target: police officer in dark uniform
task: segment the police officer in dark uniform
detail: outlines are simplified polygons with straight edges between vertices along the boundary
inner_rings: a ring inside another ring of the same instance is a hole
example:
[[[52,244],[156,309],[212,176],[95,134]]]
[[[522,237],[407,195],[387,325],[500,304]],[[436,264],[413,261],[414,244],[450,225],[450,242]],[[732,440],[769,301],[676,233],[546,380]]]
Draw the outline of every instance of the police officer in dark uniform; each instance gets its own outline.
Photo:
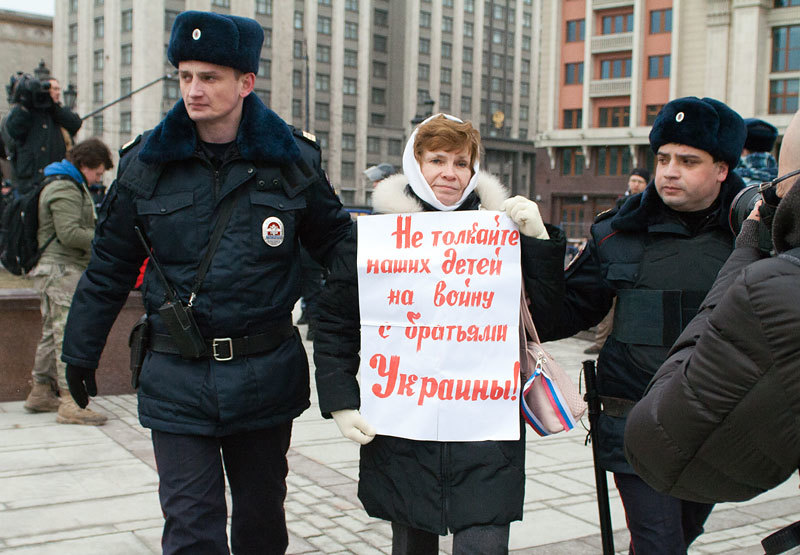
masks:
[[[636,476],[623,454],[623,435],[627,411],[640,399],[651,377],[664,361],[671,346],[697,311],[732,249],[734,238],[727,221],[731,201],[744,184],[734,171],[746,134],[742,118],[725,104],[710,98],[685,97],[668,102],[658,115],[650,134],[650,142],[657,159],[655,178],[641,194],[630,196],[625,204],[600,215],[592,227],[588,246],[565,272],[565,299],[561,313],[544,312],[531,310],[542,341],[568,337],[599,322],[617,298],[613,330],[598,356],[598,385],[604,410],[599,421],[599,466],[613,473],[622,499],[631,536],[631,553],[684,553],[691,542],[702,533],[704,523],[713,506],[687,502],[658,493]]]
[[[231,546],[235,553],[285,553],[288,541],[283,505],[292,420],[309,406],[309,367],[301,339],[290,317],[300,293],[299,241],[315,259],[328,266],[350,242],[352,224],[320,167],[320,147],[293,130],[252,93],[263,40],[263,28],[253,19],[189,10],[176,17],[168,48],[168,60],[178,68],[182,98],[156,127],[127,148],[120,161],[118,175],[102,205],[90,263],[76,290],[65,334],[63,352],[70,392],[81,407],[97,392],[95,372],[108,332],[135,281],[144,257],[151,255],[141,288],[150,328],[137,392],[141,425],[150,428],[160,481],[159,494],[165,520],[162,542],[164,553],[227,553],[225,474],[233,495]],[[149,246],[145,251],[135,229],[139,228]],[[214,231],[222,230],[217,249],[213,244]],[[156,260],[165,276],[157,275]]]

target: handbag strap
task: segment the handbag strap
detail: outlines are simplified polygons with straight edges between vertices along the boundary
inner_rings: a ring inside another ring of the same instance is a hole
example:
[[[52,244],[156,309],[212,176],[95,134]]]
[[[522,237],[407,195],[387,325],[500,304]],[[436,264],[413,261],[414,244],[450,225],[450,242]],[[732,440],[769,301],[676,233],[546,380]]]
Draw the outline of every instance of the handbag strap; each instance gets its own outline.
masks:
[[[524,329],[535,343],[541,343],[529,309],[528,299],[523,287],[521,290],[521,308],[520,313]]]

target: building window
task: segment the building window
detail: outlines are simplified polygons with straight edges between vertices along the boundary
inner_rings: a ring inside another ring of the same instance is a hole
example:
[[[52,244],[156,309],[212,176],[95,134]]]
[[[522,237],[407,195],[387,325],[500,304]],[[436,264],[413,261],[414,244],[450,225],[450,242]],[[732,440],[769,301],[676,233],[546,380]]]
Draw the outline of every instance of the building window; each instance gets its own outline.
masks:
[[[316,61],[322,63],[330,63],[331,50],[329,46],[325,45],[317,45]]]
[[[355,106],[350,106],[344,105],[342,108],[342,119],[343,123],[356,123],[356,110]]]
[[[667,78],[670,76],[670,55],[664,55],[662,56],[652,56],[648,57],[648,79]]]
[[[132,89],[132,81],[131,77],[125,77],[120,79],[120,95],[123,96],[130,94]],[[169,83],[169,80],[166,82]],[[165,89],[166,91],[166,84]]]
[[[315,133],[317,141],[321,148],[327,149],[329,145],[328,133],[324,131],[318,131]]]
[[[672,32],[672,8],[657,10],[652,10],[650,13],[650,34],[667,33]]]
[[[130,133],[132,128],[131,121],[131,112],[120,112],[120,133]]]
[[[265,105],[269,106],[271,102],[271,94],[269,90],[263,89],[255,89],[254,91],[256,95],[260,98]]]
[[[575,63],[569,63],[565,64],[565,84],[583,84],[583,62],[577,62]]]
[[[342,134],[342,150],[351,151],[355,150],[356,145],[355,136],[354,134]]]
[[[628,13],[626,14],[620,14],[604,16],[601,19],[601,34],[605,35],[629,32],[633,30],[633,13]]]
[[[495,29],[492,33],[492,37],[491,39],[493,44],[503,44],[504,42],[504,38],[505,34],[503,31]]]
[[[318,4],[321,5],[327,6],[331,6],[331,0],[318,0]]]
[[[294,29],[298,30],[302,30],[304,21],[303,12],[295,10],[294,13],[294,17],[293,21]],[[328,26],[328,34],[330,34],[330,23]],[[330,21],[328,17],[329,23]],[[318,30],[319,32],[319,27]]]
[[[292,80],[294,88],[298,88],[302,87],[302,71],[300,70],[293,70],[293,75],[292,73],[293,78]]]
[[[471,63],[473,60],[473,48],[471,47],[464,47],[462,56],[464,62]]]
[[[430,74],[430,66],[427,64],[418,64],[418,81],[428,81]]]
[[[104,49],[94,51],[93,59],[93,68],[96,70],[102,70],[104,65]]]
[[[472,22],[464,22],[464,36],[467,37],[473,37],[474,35],[474,26]]]
[[[373,104],[384,105],[386,104],[386,98],[385,89],[373,87],[371,91],[371,98]]]
[[[373,35],[373,48],[375,52],[387,52],[387,37],[383,35]]]
[[[501,78],[497,77],[492,77],[491,80],[491,91],[494,92],[501,92],[503,80]]]
[[[472,100],[470,96],[462,96],[461,103],[461,112],[464,113],[469,113],[471,110],[471,102]]]
[[[526,81],[522,81],[520,84],[520,93],[523,98],[527,97],[529,94],[529,83]],[[511,90],[513,86],[509,80],[509,85],[508,89]]]
[[[99,17],[94,19],[94,38],[104,38],[104,17]]]
[[[664,105],[662,104],[658,104],[656,105],[647,105],[645,115],[645,125],[653,125],[658,114]]]
[[[467,89],[472,87],[472,79],[473,75],[471,71],[463,71],[462,74],[462,88],[467,88]]]
[[[384,27],[388,26],[388,11],[376,8],[374,11],[374,15],[373,19],[374,25]]]
[[[800,6],[800,0],[775,0],[774,5],[774,7],[779,8],[781,7]]]
[[[421,11],[420,13],[419,26],[422,28],[431,28],[431,13],[426,11]]]
[[[102,81],[98,82],[93,82],[93,101],[97,103],[103,102],[103,82]]]
[[[800,91],[800,80],[796,79],[788,79],[784,80],[770,80],[769,113],[795,113],[798,109],[798,95]]]
[[[777,27],[773,28],[773,42],[771,71],[775,72],[800,70],[800,25]]]
[[[341,166],[341,178],[352,178],[356,175],[354,170],[355,166],[354,162],[348,161],[342,161]]]
[[[388,139],[388,155],[402,155],[402,141],[397,139]]]
[[[584,156],[581,148],[567,148],[562,150],[562,175],[579,176],[583,174],[584,164]]]
[[[441,93],[440,98],[440,104],[439,108],[443,110],[449,110],[451,107],[451,95],[448,93]]]
[[[385,114],[372,112],[370,118],[371,124],[377,126],[381,126],[385,125],[385,121],[386,117]]]
[[[357,79],[353,78],[343,78],[343,93],[349,95],[355,95],[357,92]]]
[[[424,38],[420,38],[419,41],[419,53],[422,54],[429,54],[430,52],[430,39]]]
[[[442,59],[452,59],[452,43],[446,42],[442,42],[442,48],[441,53]]]
[[[578,19],[576,20],[571,20],[566,22],[566,42],[579,42],[584,40],[585,32],[585,19]]]
[[[349,11],[358,12],[359,10],[359,4],[358,0],[345,0],[345,9]]]
[[[531,37],[524,35],[522,38],[522,49],[526,51],[530,51],[531,49]]]
[[[451,83],[452,81],[452,72],[450,68],[441,68],[440,76],[442,84],[443,83]]]
[[[330,90],[330,76],[327,74],[323,74],[317,73],[315,81],[315,90],[320,91],[326,92]]]
[[[77,43],[78,31],[78,25],[76,24],[70,24],[69,27],[69,41],[72,45],[73,44]]]
[[[68,57],[68,72],[70,75],[77,74],[78,61],[77,56],[78,55],[72,55]]]
[[[317,102],[315,105],[315,119],[322,121],[327,121],[330,119],[329,104],[327,103],[323,103]]]
[[[630,149],[626,146],[611,146],[607,147],[602,147],[598,148],[598,158],[596,168],[596,175],[616,176],[627,175],[630,170]]]
[[[344,38],[351,40],[358,40],[358,24],[354,22],[345,22],[344,31]]]
[[[601,60],[600,69],[600,79],[606,79],[630,77],[631,73],[631,58],[619,58],[613,59]]]
[[[302,104],[301,100],[297,99],[292,99],[292,114],[293,118],[298,118],[302,117]]]
[[[269,48],[273,47],[272,46],[272,37],[271,28],[264,27],[263,29],[264,35],[264,47]]]
[[[629,125],[630,117],[629,119],[630,110],[630,106],[624,106],[620,107],[601,107],[598,112],[599,116],[598,121],[598,127],[624,127]]]
[[[493,53],[491,56],[491,65],[493,68],[502,69],[504,61],[504,54]]]
[[[453,1],[454,0],[443,0],[443,7],[452,8],[454,4]]]
[[[582,124],[582,109],[567,109],[563,111],[563,129],[574,129],[581,128]]]
[[[495,4],[493,8],[493,18],[496,19],[503,19],[505,18],[504,7],[498,4]]]
[[[529,117],[529,110],[527,106],[520,106],[520,120],[525,121],[527,121]]]
[[[130,32],[133,27],[133,9],[129,9],[121,12],[121,32]]]
[[[356,50],[352,50],[346,49],[344,52],[344,65],[347,67],[357,67],[358,59],[358,53]]]
[[[103,115],[93,116],[93,135],[98,136],[103,134]]]
[[[294,59],[304,59],[303,48],[303,41],[293,41],[293,55]]]
[[[329,35],[331,34],[331,18],[324,16],[318,16],[317,27],[317,33]]]
[[[121,46],[120,55],[120,64],[124,66],[131,65],[132,63],[132,44],[125,44]]]
[[[175,10],[165,10],[164,17],[164,27],[165,31],[170,31],[174,23],[175,19],[180,12]]]
[[[272,0],[256,0],[255,4],[256,14],[261,15],[272,15]]]
[[[373,69],[372,76],[378,78],[387,78],[387,64],[383,62],[373,61],[372,65]]]
[[[367,152],[373,154],[379,154],[381,150],[381,140],[379,137],[369,136],[367,138]]]
[[[179,84],[176,80],[172,79],[165,80],[164,94],[167,99],[172,100],[177,100],[180,96],[180,89]]]
[[[474,13],[474,0],[464,0],[464,11],[468,13]]]
[[[262,58],[259,63],[258,72],[257,72],[259,76],[269,79],[271,74],[271,60]]]
[[[70,0],[69,3],[69,13],[76,13],[78,8],[78,0]]]
[[[211,6],[216,6],[226,8],[230,8],[230,0],[212,0],[211,4],[213,5]]]
[[[447,32],[452,32],[453,30],[453,18],[449,16],[443,16],[442,19],[442,31]]]

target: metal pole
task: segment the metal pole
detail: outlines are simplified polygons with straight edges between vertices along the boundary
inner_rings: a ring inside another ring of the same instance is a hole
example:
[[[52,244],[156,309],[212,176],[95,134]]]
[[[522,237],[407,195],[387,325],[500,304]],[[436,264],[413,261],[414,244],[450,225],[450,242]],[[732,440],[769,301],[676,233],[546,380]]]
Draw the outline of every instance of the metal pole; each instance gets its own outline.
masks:
[[[305,129],[310,132],[310,108],[309,104],[310,100],[310,95],[309,91],[310,87],[310,76],[309,61],[307,43],[304,38],[304,44],[305,76]]]
[[[586,395],[585,400],[587,400],[590,429],[590,439],[592,446],[598,507],[602,541],[603,555],[614,555],[614,546],[606,471],[598,466],[598,454],[597,427],[601,410],[599,394],[597,390],[595,360],[584,360],[583,365],[583,370],[586,387]]]
[[[118,98],[111,102],[106,104],[82,117],[81,120],[85,120],[103,111],[109,107],[157,83],[163,80],[169,79],[177,75],[178,71],[177,69],[174,71],[164,75]]]

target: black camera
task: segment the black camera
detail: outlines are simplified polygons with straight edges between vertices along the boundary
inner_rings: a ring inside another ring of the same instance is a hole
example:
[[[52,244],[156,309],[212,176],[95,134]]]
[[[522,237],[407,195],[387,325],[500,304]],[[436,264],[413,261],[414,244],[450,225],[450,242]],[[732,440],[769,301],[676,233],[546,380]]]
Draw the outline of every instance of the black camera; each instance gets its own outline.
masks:
[[[9,83],[6,87],[9,104],[19,104],[30,110],[33,109],[46,109],[53,105],[53,101],[50,92],[50,81],[40,81],[31,75],[18,72],[11,76]]]
[[[738,235],[741,230],[744,220],[748,218],[758,201],[762,198],[759,189],[759,185],[751,185],[742,189],[734,198],[730,206],[729,219],[729,224],[734,235]],[[768,202],[762,203],[759,212],[761,217],[758,227],[758,248],[768,254],[772,249],[772,240],[771,233],[772,219],[779,200],[774,193],[774,188],[765,190],[765,196]],[[771,196],[775,196],[773,204]]]

